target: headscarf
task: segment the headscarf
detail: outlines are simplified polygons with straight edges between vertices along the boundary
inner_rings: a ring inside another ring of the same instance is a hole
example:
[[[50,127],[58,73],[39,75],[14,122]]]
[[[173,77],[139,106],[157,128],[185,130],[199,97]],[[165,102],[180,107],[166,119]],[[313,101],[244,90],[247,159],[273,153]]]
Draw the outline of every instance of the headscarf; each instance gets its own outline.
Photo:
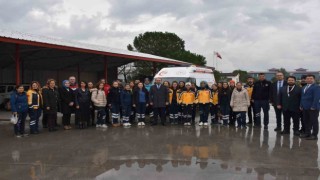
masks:
[[[62,87],[67,88],[65,85],[66,82],[69,82],[69,80],[63,80],[62,83]]]

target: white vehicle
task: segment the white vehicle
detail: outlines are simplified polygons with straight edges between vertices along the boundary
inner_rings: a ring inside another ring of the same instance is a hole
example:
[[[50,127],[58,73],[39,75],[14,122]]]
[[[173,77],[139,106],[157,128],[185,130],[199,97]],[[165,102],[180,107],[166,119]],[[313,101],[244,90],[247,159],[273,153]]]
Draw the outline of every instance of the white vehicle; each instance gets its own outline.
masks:
[[[212,69],[208,68],[192,66],[188,67],[170,67],[161,69],[155,76],[154,79],[157,78],[161,78],[163,83],[165,81],[170,81],[170,84],[174,81],[180,82],[178,81],[191,82],[196,83],[197,86],[200,86],[200,82],[202,81],[206,81],[210,88],[215,82],[216,84],[215,79]]]
[[[12,84],[0,84],[0,106],[4,107],[6,110],[10,110],[11,109],[10,106],[10,97],[13,90],[15,89],[16,85]],[[29,88],[29,85],[23,85],[26,92]]]

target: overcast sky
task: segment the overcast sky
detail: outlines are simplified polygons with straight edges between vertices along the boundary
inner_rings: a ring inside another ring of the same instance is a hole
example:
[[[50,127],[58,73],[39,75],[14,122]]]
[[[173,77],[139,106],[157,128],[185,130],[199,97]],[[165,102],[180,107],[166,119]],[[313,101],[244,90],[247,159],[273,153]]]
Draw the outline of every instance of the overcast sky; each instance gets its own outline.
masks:
[[[0,28],[5,29],[78,41],[118,48],[126,49],[127,44],[132,43],[134,36],[147,31],[166,31],[175,33],[186,41],[186,49],[205,56],[209,66],[213,66],[213,51],[218,51],[223,59],[218,61],[218,69],[227,72],[235,69],[254,70],[264,70],[274,67],[282,67],[291,70],[302,67],[312,70],[320,70],[320,35],[319,31],[320,25],[320,0],[314,0],[178,0],[88,0],[0,0]]]

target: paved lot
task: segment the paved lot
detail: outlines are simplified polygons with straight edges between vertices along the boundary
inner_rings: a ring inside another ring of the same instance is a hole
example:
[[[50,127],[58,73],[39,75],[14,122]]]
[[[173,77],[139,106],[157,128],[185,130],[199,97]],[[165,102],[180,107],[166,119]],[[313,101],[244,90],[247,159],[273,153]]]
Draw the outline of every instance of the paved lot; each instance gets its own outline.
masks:
[[[43,130],[41,134],[19,139],[13,137],[12,127],[8,122],[0,121],[0,179],[100,179],[117,179],[121,180],[132,179],[136,180],[165,179],[185,180],[204,179],[287,179],[308,180],[319,179],[318,155],[319,151],[317,141],[306,141],[292,136],[280,136],[273,131],[275,124],[274,114],[271,114],[271,123],[268,130],[250,128],[242,129],[214,126],[207,128],[200,128],[196,126],[188,128],[180,126],[162,126],[139,128],[134,126],[130,128],[109,128],[105,130],[93,128],[83,130],[59,131],[52,133]]]

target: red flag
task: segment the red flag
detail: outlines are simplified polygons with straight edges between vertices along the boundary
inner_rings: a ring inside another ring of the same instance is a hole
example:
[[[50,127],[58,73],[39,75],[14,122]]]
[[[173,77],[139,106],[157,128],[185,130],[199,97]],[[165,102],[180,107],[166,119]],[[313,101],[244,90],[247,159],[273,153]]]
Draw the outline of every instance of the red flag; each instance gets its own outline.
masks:
[[[217,52],[215,52],[215,54],[218,58],[222,59],[221,55]]]

